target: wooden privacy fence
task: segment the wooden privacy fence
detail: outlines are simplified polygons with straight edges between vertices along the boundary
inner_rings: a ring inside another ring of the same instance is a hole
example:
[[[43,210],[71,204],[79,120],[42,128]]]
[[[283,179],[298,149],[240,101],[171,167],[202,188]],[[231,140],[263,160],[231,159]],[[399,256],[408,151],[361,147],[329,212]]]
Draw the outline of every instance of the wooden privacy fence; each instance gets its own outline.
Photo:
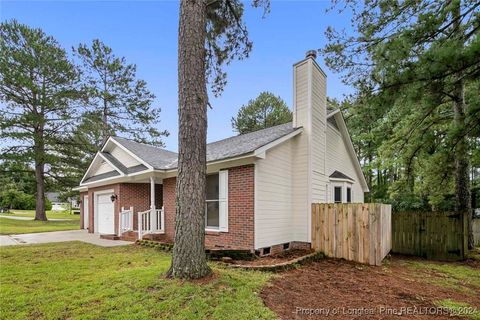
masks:
[[[391,251],[391,205],[370,203],[327,204],[321,203],[313,203],[312,208],[312,247],[317,251],[323,252],[326,256],[344,259],[372,265],[380,265],[385,256]]]
[[[392,216],[393,237],[392,252],[423,257],[428,259],[451,260],[460,260],[464,259],[467,252],[468,241],[467,218],[466,214],[449,212],[395,212]]]

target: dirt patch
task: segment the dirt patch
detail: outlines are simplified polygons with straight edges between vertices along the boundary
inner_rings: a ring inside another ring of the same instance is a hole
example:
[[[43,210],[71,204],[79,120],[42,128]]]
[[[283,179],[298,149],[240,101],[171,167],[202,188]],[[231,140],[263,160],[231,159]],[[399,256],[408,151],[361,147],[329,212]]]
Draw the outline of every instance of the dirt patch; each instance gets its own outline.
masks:
[[[243,260],[232,260],[231,263],[238,265],[259,266],[274,265],[290,261],[310,254],[314,252],[313,250],[291,249],[293,250],[287,250],[275,255],[267,256],[258,258],[254,260],[249,261]]]
[[[284,273],[261,292],[261,296],[267,306],[271,309],[282,319],[300,319],[317,318],[340,319],[389,319],[393,318],[414,319],[452,319],[452,316],[435,314],[409,314],[397,315],[392,313],[416,309],[427,311],[421,308],[430,308],[435,306],[435,301],[446,299],[465,302],[474,307],[480,308],[480,293],[472,295],[453,288],[446,288],[422,281],[422,273],[427,271],[410,267],[408,260],[394,257],[382,267],[369,266],[352,263],[341,260],[325,259]],[[313,309],[313,315],[306,314],[297,308]],[[390,314],[387,314],[385,308],[389,308]]]

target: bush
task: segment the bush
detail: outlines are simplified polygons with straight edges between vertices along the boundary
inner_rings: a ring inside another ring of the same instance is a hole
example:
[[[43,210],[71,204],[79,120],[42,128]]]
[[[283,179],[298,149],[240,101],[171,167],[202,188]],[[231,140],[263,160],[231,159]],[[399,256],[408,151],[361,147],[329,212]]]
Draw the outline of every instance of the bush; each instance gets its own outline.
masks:
[[[27,210],[34,210],[36,203],[34,195],[30,195],[18,190],[10,189],[3,192],[0,197],[0,206],[5,207],[12,209]]]

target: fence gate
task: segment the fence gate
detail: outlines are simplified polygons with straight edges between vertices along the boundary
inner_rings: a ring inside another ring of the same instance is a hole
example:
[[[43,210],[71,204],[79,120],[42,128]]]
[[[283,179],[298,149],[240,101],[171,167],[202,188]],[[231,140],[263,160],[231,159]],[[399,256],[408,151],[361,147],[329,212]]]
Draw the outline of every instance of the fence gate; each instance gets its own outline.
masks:
[[[428,259],[451,260],[463,260],[467,251],[467,241],[468,237],[467,228],[467,214],[448,212],[398,212],[392,214],[392,252],[396,253],[412,255],[423,257]]]

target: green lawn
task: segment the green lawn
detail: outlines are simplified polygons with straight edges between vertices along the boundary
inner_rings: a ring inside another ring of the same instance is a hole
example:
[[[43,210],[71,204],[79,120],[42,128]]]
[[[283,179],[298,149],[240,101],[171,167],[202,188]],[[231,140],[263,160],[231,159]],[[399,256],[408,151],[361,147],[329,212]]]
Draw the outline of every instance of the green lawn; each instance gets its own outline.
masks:
[[[171,256],[152,248],[133,246],[106,248],[75,242],[51,244],[0,248],[0,313],[4,319],[250,319],[271,319],[275,317],[273,313],[265,307],[257,294],[272,275],[263,273],[228,269],[211,263],[216,277],[204,284],[164,279],[163,275],[169,267]]]
[[[79,219],[79,215],[71,215],[68,211],[60,212],[47,211],[47,219],[70,219],[66,221],[48,221],[18,220],[0,218],[0,234],[20,234],[67,230],[72,230],[79,229],[80,225]],[[34,210],[12,210],[13,213],[5,214],[0,214],[0,216],[8,216],[25,217],[34,218]]]
[[[70,211],[47,211],[46,214],[47,214],[47,218],[64,219],[70,219],[79,220],[80,216],[81,215],[78,215],[70,214]],[[0,214],[0,216],[8,216],[25,217],[29,217],[33,218],[35,215],[35,211],[33,210],[11,210],[10,213],[4,214]]]

